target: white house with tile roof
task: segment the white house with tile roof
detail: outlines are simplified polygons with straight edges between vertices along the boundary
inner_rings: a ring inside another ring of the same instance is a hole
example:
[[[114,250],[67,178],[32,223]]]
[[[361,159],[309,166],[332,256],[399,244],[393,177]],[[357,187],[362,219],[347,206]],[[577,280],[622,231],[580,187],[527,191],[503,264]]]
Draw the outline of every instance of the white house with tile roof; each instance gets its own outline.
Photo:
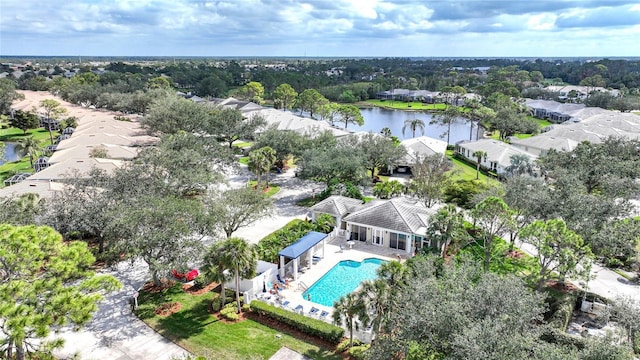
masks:
[[[311,207],[312,213],[314,217],[320,214],[328,214],[339,220],[336,224],[341,229],[340,233],[344,235],[345,240],[357,242],[358,241],[373,245],[398,250],[396,251],[411,254],[425,247],[430,247],[442,251],[445,244],[429,239],[426,233],[430,216],[439,210],[439,206],[428,208],[421,202],[415,199],[402,197],[385,200],[377,199],[365,204],[360,200],[339,196],[332,196]]]
[[[418,200],[406,198],[396,198],[388,200],[374,200],[364,205],[344,218],[348,239],[352,241],[360,241],[383,247],[394,249],[411,254],[425,246],[436,248],[442,250],[443,244],[431,242],[426,233],[429,217],[437,211],[437,207],[428,208]]]
[[[437,154],[444,156],[447,148],[447,142],[442,140],[424,136],[402,140],[401,143],[407,150],[407,154],[398,166],[406,166],[410,167],[415,164],[418,159]]]
[[[532,163],[538,157],[532,153],[498,140],[490,139],[482,139],[475,141],[469,141],[461,142],[455,145],[455,153],[467,159],[471,162],[476,163],[477,159],[473,154],[477,151],[483,151],[487,154],[480,162],[481,166],[499,175],[506,175],[507,169],[511,164],[511,157],[514,155],[525,155],[529,157]]]

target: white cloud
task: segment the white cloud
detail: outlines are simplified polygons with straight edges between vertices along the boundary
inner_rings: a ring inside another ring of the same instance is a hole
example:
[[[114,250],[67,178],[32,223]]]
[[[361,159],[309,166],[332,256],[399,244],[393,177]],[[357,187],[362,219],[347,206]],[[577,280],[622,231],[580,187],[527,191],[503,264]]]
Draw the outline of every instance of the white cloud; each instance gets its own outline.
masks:
[[[540,14],[536,15],[532,15],[527,22],[528,29],[539,31],[551,30],[555,27],[555,23],[557,16],[552,14]]]
[[[234,55],[241,51],[256,52],[250,55],[291,55],[282,52],[298,47],[282,45],[304,43],[307,49],[317,51],[317,55],[338,56],[359,51],[362,56],[391,55],[389,56],[417,55],[416,41],[430,47],[432,56],[460,55],[467,51],[469,56],[529,55],[533,52],[566,52],[577,56],[597,51],[604,55],[640,55],[640,49],[633,41],[640,29],[640,5],[632,0],[554,1],[501,1],[441,0],[429,2],[422,0],[230,0],[223,1],[167,0],[64,0],[64,7],[57,1],[0,0],[0,33],[2,54],[62,54],[80,49],[90,55],[98,50],[101,55],[149,55],[161,49],[183,55],[198,54]],[[371,44],[371,40],[381,46],[360,45],[356,48],[353,44]],[[97,46],[86,46],[89,37]]]

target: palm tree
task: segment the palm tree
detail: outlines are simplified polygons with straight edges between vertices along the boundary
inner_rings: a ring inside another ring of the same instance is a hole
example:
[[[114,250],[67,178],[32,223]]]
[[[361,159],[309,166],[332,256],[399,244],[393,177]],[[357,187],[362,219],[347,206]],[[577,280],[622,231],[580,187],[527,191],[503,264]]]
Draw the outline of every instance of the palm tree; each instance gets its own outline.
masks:
[[[228,238],[224,243],[221,256],[224,258],[224,263],[229,264],[234,273],[236,292],[237,312],[241,313],[240,292],[240,277],[249,278],[255,275],[255,273],[257,266],[257,250],[245,240],[241,238]]]
[[[476,158],[477,163],[477,167],[476,180],[479,179],[479,175],[480,165],[483,158],[487,156],[487,154],[485,151],[481,150],[477,150],[471,155]]]
[[[334,217],[328,214],[321,214],[315,219],[316,229],[318,230],[325,233],[329,233],[332,227],[336,226],[336,222]]]
[[[404,285],[408,273],[408,269],[405,265],[398,261],[389,261],[380,265],[377,271],[378,277],[387,283],[390,287],[392,292],[398,292],[400,287]]]
[[[260,186],[261,178],[263,174],[267,174],[275,163],[277,159],[276,152],[271,147],[265,146],[265,147],[249,152],[248,169],[256,174],[257,178],[256,186]],[[266,185],[268,187],[268,179]]]
[[[383,127],[380,132],[383,136],[387,137],[391,137],[392,136],[392,132],[390,128],[388,127]]]
[[[510,157],[510,166],[506,169],[508,173],[512,176],[520,176],[524,174],[531,174],[533,170],[530,157],[524,154],[515,154]]]
[[[355,321],[357,317],[364,323],[368,322],[368,318],[365,304],[356,293],[350,293],[347,295],[342,297],[334,303],[333,320],[334,324],[342,327],[343,319],[350,332],[350,347],[353,347],[353,334],[354,326],[357,331],[359,328],[359,324]]]
[[[456,121],[456,120],[460,115],[460,109],[456,106],[448,107],[433,118],[430,122],[430,124],[447,125],[447,131],[440,136],[443,137],[446,135],[447,139],[447,144],[449,144],[450,140],[451,124]]]
[[[395,298],[393,298],[389,284],[382,279],[379,278],[372,281],[367,281],[363,282],[361,288],[357,293],[359,297],[364,303],[367,309],[367,313],[374,317],[371,319],[371,324],[375,330],[376,334],[380,333],[387,316],[387,311],[392,308]]]
[[[415,137],[416,130],[419,128],[424,136],[425,124],[423,120],[414,118],[415,119],[409,119],[405,120],[404,125],[402,129],[403,136],[405,135],[405,131],[408,127],[410,129],[412,133],[412,137]]]
[[[225,283],[231,279],[230,272],[227,270],[232,266],[226,262],[227,258],[223,256],[223,252],[222,251],[225,245],[225,241],[216,241],[209,248],[203,260],[204,264],[202,267],[204,277],[220,284],[220,289],[221,305],[224,306],[226,300]]]
[[[29,155],[30,164],[33,169],[33,160],[36,155],[41,151],[41,149],[37,141],[31,136],[29,136],[20,141],[17,146],[18,150],[25,154],[25,155]]]

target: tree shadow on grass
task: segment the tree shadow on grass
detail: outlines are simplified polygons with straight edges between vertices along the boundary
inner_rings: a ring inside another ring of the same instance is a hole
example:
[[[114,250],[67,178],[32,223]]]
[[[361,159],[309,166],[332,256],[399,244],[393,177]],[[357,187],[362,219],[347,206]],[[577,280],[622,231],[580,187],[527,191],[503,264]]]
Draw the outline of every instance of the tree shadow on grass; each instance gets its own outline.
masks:
[[[158,332],[163,336],[176,339],[186,339],[199,334],[205,330],[206,326],[219,321],[216,317],[209,313],[211,299],[203,297],[191,307],[187,308],[183,308],[179,311],[171,315],[158,320]]]

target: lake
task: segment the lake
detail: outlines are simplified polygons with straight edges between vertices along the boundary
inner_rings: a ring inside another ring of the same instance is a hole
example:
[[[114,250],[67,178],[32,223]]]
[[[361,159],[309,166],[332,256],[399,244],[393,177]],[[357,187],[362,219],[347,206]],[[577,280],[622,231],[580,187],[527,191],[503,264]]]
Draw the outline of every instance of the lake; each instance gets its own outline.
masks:
[[[4,142],[5,146],[4,157],[5,160],[6,158],[6,162],[10,162],[15,161],[21,158],[22,156],[17,150],[17,143],[9,142]],[[4,163],[2,159],[0,159],[0,166]]]
[[[428,125],[433,117],[432,113],[419,111],[409,111],[389,110],[375,107],[371,108],[360,109],[364,119],[364,125],[360,127],[350,124],[347,128],[353,131],[366,131],[379,132],[382,128],[387,127],[391,129],[393,135],[402,140],[412,138],[411,130],[407,128],[403,136],[402,130],[405,120],[417,118],[422,120],[425,124],[424,135],[438,139],[446,140],[446,135],[442,136],[447,130],[447,126],[433,125]],[[469,140],[470,125],[462,117],[455,122],[451,124],[450,144],[454,144],[459,141],[464,140]],[[422,136],[420,129],[417,129],[416,136]],[[476,130],[474,126],[473,137],[476,140]],[[338,122],[336,125],[343,125]]]

